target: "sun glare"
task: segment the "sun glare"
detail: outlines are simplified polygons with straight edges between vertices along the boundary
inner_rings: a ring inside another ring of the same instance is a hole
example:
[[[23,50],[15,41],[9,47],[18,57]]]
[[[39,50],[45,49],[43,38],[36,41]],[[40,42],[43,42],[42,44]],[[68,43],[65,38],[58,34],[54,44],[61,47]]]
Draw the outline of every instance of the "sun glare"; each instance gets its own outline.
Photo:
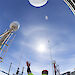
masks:
[[[46,52],[46,44],[40,43],[36,46],[38,47],[36,48],[38,52],[42,53]]]

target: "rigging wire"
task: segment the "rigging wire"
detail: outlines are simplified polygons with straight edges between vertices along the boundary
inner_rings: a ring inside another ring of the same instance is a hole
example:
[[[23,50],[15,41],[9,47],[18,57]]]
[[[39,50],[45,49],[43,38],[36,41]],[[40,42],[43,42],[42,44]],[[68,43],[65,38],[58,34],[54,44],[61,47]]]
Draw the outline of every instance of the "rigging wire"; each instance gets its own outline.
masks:
[[[10,46],[16,35],[14,33],[14,36],[13,34],[13,32],[11,35],[8,39],[4,46],[3,47],[1,51],[2,51],[1,56],[2,57],[2,61],[0,60],[1,63],[6,55],[7,52],[9,47],[10,47]],[[12,37],[12,39],[10,41],[9,39],[10,39],[12,35],[13,35],[13,39]],[[9,42],[8,43],[8,41],[9,41]],[[6,46],[6,44],[7,44],[7,45]]]

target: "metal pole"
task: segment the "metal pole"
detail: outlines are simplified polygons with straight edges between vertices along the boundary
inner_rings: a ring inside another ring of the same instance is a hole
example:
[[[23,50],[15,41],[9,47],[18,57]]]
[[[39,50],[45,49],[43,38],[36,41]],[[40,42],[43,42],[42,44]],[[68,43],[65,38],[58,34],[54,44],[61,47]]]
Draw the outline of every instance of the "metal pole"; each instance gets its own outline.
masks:
[[[53,66],[53,62],[52,53],[50,44],[50,40],[48,40],[48,44],[50,55],[51,62],[52,68],[52,75],[54,75]]]
[[[10,72],[10,71],[12,63],[11,63],[9,68],[8,75],[11,75],[9,74]]]
[[[23,75],[24,68],[23,66],[22,73],[21,75]]]

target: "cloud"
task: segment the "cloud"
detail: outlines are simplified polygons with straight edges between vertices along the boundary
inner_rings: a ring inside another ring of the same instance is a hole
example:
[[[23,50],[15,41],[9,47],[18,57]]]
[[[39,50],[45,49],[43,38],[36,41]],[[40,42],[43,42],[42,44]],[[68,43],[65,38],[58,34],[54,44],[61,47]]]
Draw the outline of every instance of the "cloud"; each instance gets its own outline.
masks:
[[[38,32],[39,31],[44,31],[48,29],[45,27],[40,26],[39,28],[39,26],[35,26],[31,25],[31,26],[25,28],[24,26],[22,29],[22,34],[25,36],[29,36],[33,34]]]

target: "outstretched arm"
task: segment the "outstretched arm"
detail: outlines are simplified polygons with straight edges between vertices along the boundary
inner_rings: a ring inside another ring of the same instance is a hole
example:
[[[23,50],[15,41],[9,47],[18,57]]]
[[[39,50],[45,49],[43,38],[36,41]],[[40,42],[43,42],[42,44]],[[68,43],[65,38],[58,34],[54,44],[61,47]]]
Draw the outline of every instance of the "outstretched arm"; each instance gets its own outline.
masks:
[[[26,65],[27,63],[27,71],[28,75],[33,75],[30,69],[30,64],[27,60]]]

